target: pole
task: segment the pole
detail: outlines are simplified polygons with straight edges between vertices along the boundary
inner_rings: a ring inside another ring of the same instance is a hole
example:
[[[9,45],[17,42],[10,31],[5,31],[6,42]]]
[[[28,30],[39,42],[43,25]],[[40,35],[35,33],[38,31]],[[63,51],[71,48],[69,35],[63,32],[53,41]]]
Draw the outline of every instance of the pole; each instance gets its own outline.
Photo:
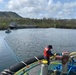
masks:
[[[41,71],[40,75],[48,75],[48,63],[47,65],[48,61],[47,60],[43,60],[42,63],[41,67]]]

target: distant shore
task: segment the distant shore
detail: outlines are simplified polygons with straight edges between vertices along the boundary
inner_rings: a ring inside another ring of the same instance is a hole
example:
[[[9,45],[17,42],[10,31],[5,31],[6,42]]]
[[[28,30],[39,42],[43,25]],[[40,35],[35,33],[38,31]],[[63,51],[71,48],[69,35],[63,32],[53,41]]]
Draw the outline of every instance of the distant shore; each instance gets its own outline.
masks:
[[[20,26],[16,28],[12,28],[15,29],[25,29],[30,28],[30,29],[34,28],[38,29],[39,28],[45,28],[43,29],[48,28],[55,28],[57,27],[37,27],[38,26],[34,27],[35,26],[32,27]],[[60,28],[62,27],[58,27],[57,28],[64,29],[76,29],[76,28],[66,27],[64,27]],[[0,30],[7,30],[9,28],[0,28]]]
[[[13,18],[15,19],[6,18],[8,19],[4,18],[0,18],[0,30],[6,30],[9,26],[10,22],[15,22],[19,25],[17,27],[18,29],[25,28],[59,28],[72,29],[76,29],[76,19],[50,19],[52,18],[48,19],[45,18],[41,19],[37,19],[23,18]]]

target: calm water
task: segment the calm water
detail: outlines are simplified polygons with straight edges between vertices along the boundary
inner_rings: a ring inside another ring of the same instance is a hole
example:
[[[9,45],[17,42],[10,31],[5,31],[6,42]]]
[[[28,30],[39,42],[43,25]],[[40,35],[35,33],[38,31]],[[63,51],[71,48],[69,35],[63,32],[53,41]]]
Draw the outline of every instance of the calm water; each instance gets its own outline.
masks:
[[[19,61],[15,58],[16,56],[8,45],[4,39],[7,35],[5,32],[6,31],[0,31],[0,71],[1,71],[6,68],[9,67],[14,64],[18,62]]]
[[[1,42],[5,42],[3,46],[7,46],[10,48],[6,48],[1,54],[2,49],[0,47],[0,52],[1,56],[3,53],[3,56],[5,59],[4,55],[7,55],[8,54],[10,58],[8,60],[8,57],[7,59],[8,55],[5,60],[2,58],[0,57],[1,60],[6,62],[7,66],[11,66],[7,64],[9,63],[7,62],[11,63],[11,65],[19,61],[28,59],[28,58],[39,55],[43,54],[43,51],[44,47],[45,47],[50,44],[54,45],[53,46],[53,50],[51,51],[55,53],[56,51],[57,53],[60,52],[67,51],[69,52],[76,51],[76,40],[75,42],[76,38],[76,30],[68,29],[59,29],[50,28],[46,29],[25,29],[15,30],[11,30],[13,31],[9,34],[4,33],[4,31],[2,31],[0,32],[0,37],[3,38],[4,38],[4,41]],[[7,68],[4,66],[0,65],[1,66],[4,68],[4,67]],[[4,36],[2,37],[1,36],[2,34]],[[15,62],[12,63],[12,61],[15,61]],[[9,61],[10,59],[11,61]]]

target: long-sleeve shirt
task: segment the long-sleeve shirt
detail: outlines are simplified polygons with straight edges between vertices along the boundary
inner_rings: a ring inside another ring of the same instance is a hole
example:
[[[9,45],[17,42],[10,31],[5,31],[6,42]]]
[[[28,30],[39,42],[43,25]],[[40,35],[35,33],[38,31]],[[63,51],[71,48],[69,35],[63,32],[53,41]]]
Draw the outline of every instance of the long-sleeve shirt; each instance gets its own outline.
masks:
[[[50,51],[52,50],[48,50],[47,53],[51,56],[55,55]]]

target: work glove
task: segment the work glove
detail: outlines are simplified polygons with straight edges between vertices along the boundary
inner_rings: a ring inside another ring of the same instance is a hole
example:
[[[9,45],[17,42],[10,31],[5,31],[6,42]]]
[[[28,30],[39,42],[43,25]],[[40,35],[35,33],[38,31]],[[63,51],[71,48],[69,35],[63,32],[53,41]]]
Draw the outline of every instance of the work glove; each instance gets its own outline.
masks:
[[[55,59],[56,55],[56,52],[54,55],[50,57],[51,60]]]

